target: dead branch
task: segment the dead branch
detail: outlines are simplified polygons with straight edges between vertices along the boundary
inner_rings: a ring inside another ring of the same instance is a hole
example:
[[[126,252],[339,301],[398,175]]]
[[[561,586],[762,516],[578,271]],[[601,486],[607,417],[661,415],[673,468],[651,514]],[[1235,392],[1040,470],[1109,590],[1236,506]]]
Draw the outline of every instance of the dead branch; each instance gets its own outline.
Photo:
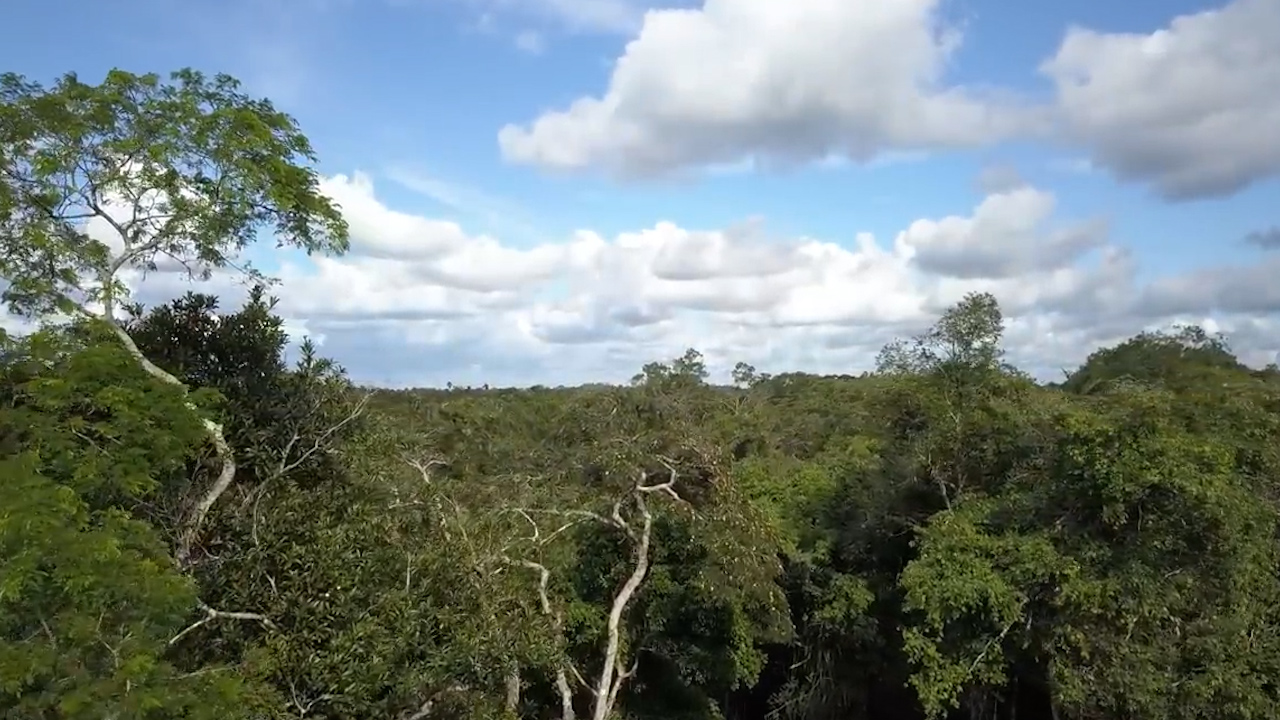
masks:
[[[630,524],[624,518],[622,514],[622,508],[627,497],[617,499],[613,506],[611,516],[611,524],[625,532],[633,542],[638,541],[638,538]]]
[[[518,711],[519,707],[521,691],[521,681],[518,664],[508,674],[506,681],[506,688],[505,707],[509,715],[515,716]]]
[[[429,486],[432,484],[431,469],[437,467],[447,465],[446,461],[436,458],[431,458],[424,461],[405,456],[404,461],[413,468],[419,472],[424,483]]]
[[[280,461],[272,477],[277,478],[282,477],[300,466],[326,447],[330,439],[343,428],[361,417],[365,411],[373,392],[369,391],[365,393],[353,407],[351,411],[340,420],[332,425],[314,439],[310,446],[290,463],[289,458],[295,446],[300,439],[301,431],[296,429],[289,440],[281,451]]]
[[[320,703],[329,702],[337,698],[334,694],[326,693],[304,701],[301,696],[297,688],[296,682],[291,677],[288,681],[291,697],[290,704],[297,709],[299,718],[305,718],[314,706]]]
[[[659,458],[669,471],[666,481],[647,485],[648,473],[642,473],[640,479],[634,486],[631,497],[641,517],[641,527],[637,532],[628,524],[624,526],[635,541],[633,570],[613,600],[607,624],[607,636],[604,660],[594,693],[595,698],[591,720],[606,720],[613,710],[621,688],[636,671],[638,660],[628,669],[623,668],[620,653],[622,616],[647,575],[650,563],[653,517],[645,497],[655,493],[664,494],[682,504],[688,504],[675,490],[678,474],[673,463],[665,458]],[[616,518],[620,518],[622,505],[616,504],[614,514]]]
[[[571,509],[565,510],[560,509],[534,508],[520,507],[522,508],[504,508],[499,512],[513,512],[520,513],[526,517],[538,514],[578,518],[580,520],[593,520],[606,525],[616,525],[616,521],[592,511]]]
[[[635,551],[635,565],[632,572],[613,600],[607,624],[607,637],[605,653],[595,692],[592,720],[606,720],[612,709],[620,687],[627,678],[627,674],[615,674],[618,666],[622,615],[642,583],[649,569],[653,517],[645,500],[645,494],[637,484],[637,491],[634,496],[636,506],[643,518]]]
[[[237,467],[232,450],[226,440],[222,425],[208,418],[202,418],[202,423],[221,465],[219,473],[215,481],[196,503],[190,515],[182,524],[175,550],[175,560],[180,569],[186,569],[189,565],[192,550],[208,512],[234,480]],[[187,387],[179,378],[161,368],[146,357],[134,340],[114,316],[114,304],[110,295],[110,283],[114,281],[114,271],[127,256],[121,256],[113,265],[113,271],[104,280],[103,314],[95,313],[67,296],[62,296],[74,305],[79,313],[89,319],[103,322],[113,332],[130,355],[146,373],[163,382],[186,391]],[[199,409],[188,400],[186,406],[199,415]]]
[[[611,690],[607,705],[610,711],[616,706],[617,697],[626,680],[633,676],[638,669],[639,659],[636,657],[629,668],[624,669],[621,664],[620,660],[617,661],[615,667],[618,674]]]
[[[529,533],[502,550],[501,559],[509,564],[521,566],[539,572],[538,598],[543,614],[551,620],[556,631],[562,633],[562,618],[552,605],[549,594],[550,571],[543,564],[527,559],[514,560],[507,555],[509,548],[521,541],[540,548],[569,528],[588,520],[621,530],[632,540],[634,565],[631,573],[612,601],[607,626],[607,637],[600,673],[594,684],[587,681],[568,658],[562,658],[556,669],[556,683],[562,706],[562,720],[574,720],[573,691],[568,681],[568,672],[592,694],[592,720],[606,720],[613,711],[622,688],[638,669],[638,658],[633,658],[630,668],[625,666],[621,655],[622,635],[622,618],[649,572],[654,517],[646,499],[655,494],[665,495],[683,506],[690,506],[676,490],[679,474],[673,462],[665,458],[658,458],[668,471],[660,481],[646,472],[640,473],[631,490],[615,501],[608,516],[585,510],[510,508],[504,511],[518,514],[530,527]],[[570,518],[551,534],[544,534],[534,514],[545,514]],[[628,504],[633,504],[639,517],[629,520],[623,512]]]
[[[550,601],[548,589],[550,578],[550,572],[543,564],[528,560],[515,561],[508,558],[503,558],[508,562],[521,565],[539,572],[538,595],[542,613],[550,619],[557,633],[562,633],[563,620],[559,612],[554,611]],[[573,693],[566,674],[564,660],[557,665],[556,672],[556,686],[561,700],[562,720],[574,720]]]
[[[521,508],[512,508],[507,510],[518,514],[529,523],[532,535],[518,539],[539,546],[544,546],[568,530],[588,520],[595,520],[607,523],[605,519],[594,513],[565,511],[541,511],[537,509]],[[531,514],[540,512],[551,512],[557,515],[566,515],[573,518],[545,536],[541,532],[540,527]],[[517,542],[513,541],[502,548],[500,554],[505,556]]]
[[[595,689],[582,675],[574,664],[570,661],[566,659],[565,663],[577,682],[594,695]]]
[[[233,453],[223,434],[223,429],[220,424],[205,418],[203,423],[221,463],[221,467],[217,479],[197,502],[179,534],[175,555],[179,567],[184,568],[189,567],[191,552],[198,538],[205,519],[213,506],[221,496],[233,483],[237,468]]]
[[[233,482],[237,468],[233,453],[225,438],[221,424],[205,417],[202,422],[221,464],[219,473],[215,481],[195,505],[179,533],[175,556],[178,566],[185,569],[189,564],[191,552],[206,516],[212,507]],[[113,317],[100,317],[112,330],[127,350],[147,373],[161,381],[185,390],[186,386],[178,378],[151,362],[141,351],[133,339]],[[188,402],[186,406],[194,412],[199,412],[193,403]],[[84,311],[92,317],[97,316]]]
[[[646,475],[636,487],[637,492],[646,493],[661,492],[666,494],[678,503],[686,505],[688,504],[675,490],[675,485],[678,478],[678,473],[672,461],[664,457],[659,457],[659,461],[666,467],[669,472],[668,479],[662,483],[651,485],[644,485],[643,482],[648,479]]]
[[[197,601],[199,608],[206,613],[204,617],[188,626],[173,637],[168,641],[168,645],[174,645],[189,633],[210,622],[219,619],[228,619],[258,622],[268,629],[273,630],[277,629],[274,623],[264,615],[258,613],[222,611],[212,608],[202,601]]]

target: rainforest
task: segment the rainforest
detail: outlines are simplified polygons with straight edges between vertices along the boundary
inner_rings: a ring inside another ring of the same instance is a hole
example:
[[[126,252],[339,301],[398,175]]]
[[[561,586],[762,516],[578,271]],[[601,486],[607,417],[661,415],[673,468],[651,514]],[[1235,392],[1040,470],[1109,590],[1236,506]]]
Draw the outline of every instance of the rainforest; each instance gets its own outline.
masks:
[[[115,71],[99,86],[69,76],[46,88],[13,74],[0,77],[0,267],[6,305],[32,329],[0,335],[0,716],[8,720],[194,719],[770,720],[1248,720],[1280,717],[1280,568],[1280,368],[1244,366],[1223,338],[1193,325],[1138,334],[1046,382],[1010,364],[1002,347],[1003,315],[994,295],[974,291],[941,315],[930,330],[885,345],[873,371],[836,375],[762,371],[739,362],[729,383],[714,384],[697,349],[639,367],[629,385],[383,389],[360,386],[310,341],[291,348],[268,275],[238,264],[238,253],[261,239],[316,254],[342,254],[350,232],[338,207],[318,191],[311,146],[289,116],[245,95],[232,78],[183,71],[166,78]],[[236,268],[255,288],[237,308],[199,291],[150,308],[131,302],[120,272],[169,263],[192,272]],[[111,245],[85,235],[85,218],[106,219],[117,233]]]

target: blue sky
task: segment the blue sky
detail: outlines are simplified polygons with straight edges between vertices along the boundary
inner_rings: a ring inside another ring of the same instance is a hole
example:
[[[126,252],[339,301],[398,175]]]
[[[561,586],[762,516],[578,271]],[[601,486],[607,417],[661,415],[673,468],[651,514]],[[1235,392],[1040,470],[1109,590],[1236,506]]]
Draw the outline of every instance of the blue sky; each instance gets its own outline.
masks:
[[[698,234],[751,226],[749,243],[792,247],[811,241],[858,249],[857,233],[871,233],[883,249],[916,221],[971,217],[987,195],[1024,188],[1054,203],[1042,232],[1020,226],[1025,244],[1049,240],[1055,229],[1097,223],[1091,252],[1121,251],[1130,263],[1127,285],[1076,303],[1063,294],[1049,310],[1015,300],[1011,316],[1025,361],[1037,367],[1070,363],[1094,344],[1155,323],[1212,318],[1255,358],[1274,358],[1272,289],[1243,302],[1239,281],[1276,258],[1243,239],[1280,223],[1280,50],[1267,50],[1280,33],[1280,4],[1272,0],[1025,3],[967,0],[795,0],[769,9],[759,0],[685,1],[683,16],[628,0],[208,0],[104,2],[11,0],[5,12],[16,32],[0,48],[0,68],[46,81],[69,69],[94,82],[109,68],[163,72],[185,66],[231,73],[296,116],[319,152],[324,175],[368,176],[378,211],[456,223],[467,238],[487,236],[509,250],[568,245],[580,230],[609,241],[665,223]],[[435,315],[410,329],[382,325],[330,327],[303,312],[316,303],[296,302],[299,323],[328,341],[331,352],[365,379],[396,384],[439,381],[565,382],[625,375],[649,352],[665,353],[688,341],[707,340],[716,363],[763,346],[743,331],[743,308],[710,320],[705,307],[632,288],[636,306],[657,307],[672,329],[630,325],[612,334],[597,326],[630,300],[573,284],[579,264],[550,278],[519,305],[489,304],[449,331]],[[920,291],[914,312],[808,320],[791,311],[775,311],[764,324],[812,332],[746,359],[811,370],[858,365],[885,336],[917,327],[964,283],[1021,298],[1011,275],[952,270],[944,293]],[[574,313],[601,336],[597,341],[554,342],[539,324]],[[1138,306],[1206,283],[1207,272],[1223,287],[1164,313]],[[1055,55],[1090,82],[1073,101],[1044,67]],[[425,266],[445,258],[405,258],[404,277],[420,277],[424,295],[450,284]],[[595,97],[619,101],[594,114],[563,114],[576,100]],[[1100,44],[1064,45],[1071,28],[1087,29]],[[853,333],[868,338],[835,354],[833,337]],[[425,353],[438,358],[410,373],[400,360]],[[507,330],[487,332],[476,317],[504,316]],[[1022,249],[1043,272],[1051,250]],[[366,353],[374,336],[387,337],[375,363]],[[534,121],[560,112],[559,125],[540,132]],[[1047,276],[1023,273],[1024,287],[1046,286]],[[283,259],[258,252],[257,263],[278,270]],[[833,352],[786,350],[805,341]],[[952,238],[957,253],[982,238]],[[936,269],[917,248],[916,270]],[[936,230],[917,247],[945,245]],[[515,344],[494,341],[505,332],[523,334]],[[1207,84],[1188,101],[1186,82]],[[1107,316],[1093,321],[1067,305]],[[813,80],[831,76],[830,91]]]

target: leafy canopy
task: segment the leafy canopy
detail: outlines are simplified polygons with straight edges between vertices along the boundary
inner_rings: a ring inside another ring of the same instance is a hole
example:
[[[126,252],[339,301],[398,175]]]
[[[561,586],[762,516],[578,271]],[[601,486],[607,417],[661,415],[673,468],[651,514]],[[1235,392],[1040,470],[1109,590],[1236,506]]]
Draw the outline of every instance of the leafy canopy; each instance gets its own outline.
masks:
[[[13,73],[0,74],[0,275],[10,281],[2,296],[10,310],[27,316],[84,311],[89,303],[102,302],[105,317],[112,317],[113,303],[125,290],[118,277],[121,269],[183,271],[195,276],[237,263],[237,253],[268,231],[278,245],[300,248],[308,252],[345,252],[349,230],[338,208],[320,192],[314,152],[293,119],[267,101],[246,96],[234,78],[186,69],[173,73],[167,82],[154,74],[138,75],[113,69],[100,85],[87,84],[69,73],[47,88]]]

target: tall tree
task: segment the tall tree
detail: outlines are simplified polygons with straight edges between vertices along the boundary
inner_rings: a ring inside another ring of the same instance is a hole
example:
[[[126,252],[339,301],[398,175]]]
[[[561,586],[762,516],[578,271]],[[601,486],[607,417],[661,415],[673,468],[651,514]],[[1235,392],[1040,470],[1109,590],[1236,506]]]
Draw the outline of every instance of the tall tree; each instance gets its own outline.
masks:
[[[186,271],[192,278],[230,267],[262,280],[257,270],[239,262],[239,253],[264,233],[272,234],[277,244],[317,252],[343,252],[348,246],[348,228],[337,207],[319,191],[314,152],[294,120],[268,102],[244,95],[235,79],[225,75],[209,77],[190,69],[174,72],[166,83],[156,74],[138,75],[113,69],[99,85],[86,84],[70,73],[48,88],[14,74],[0,75],[0,276],[10,283],[1,296],[11,311],[30,317],[46,317],[55,313],[87,317],[106,325],[149,374],[176,387],[184,383],[146,358],[115,315],[128,290],[123,272]],[[194,504],[174,550],[180,566],[185,564],[208,511],[235,479],[235,458],[219,423],[206,417],[204,426],[222,464],[217,478]]]

